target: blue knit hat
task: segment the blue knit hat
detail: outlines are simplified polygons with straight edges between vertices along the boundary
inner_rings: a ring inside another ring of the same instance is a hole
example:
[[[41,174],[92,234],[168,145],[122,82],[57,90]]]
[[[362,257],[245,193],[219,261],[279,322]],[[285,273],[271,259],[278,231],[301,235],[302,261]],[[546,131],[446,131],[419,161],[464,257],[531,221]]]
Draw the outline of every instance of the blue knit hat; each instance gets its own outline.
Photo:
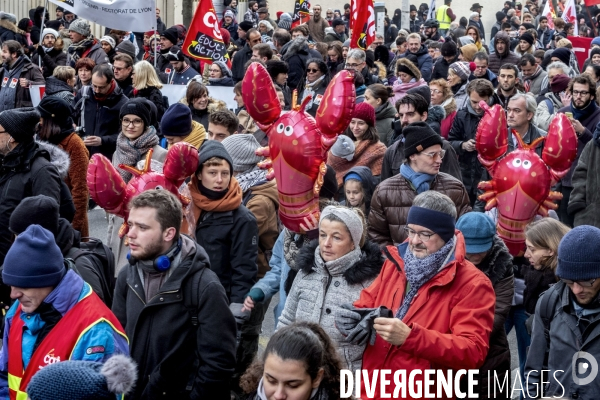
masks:
[[[168,108],[162,117],[160,125],[162,136],[188,136],[192,131],[192,117],[190,108],[182,103],[175,103]]]
[[[600,46],[600,36],[599,37],[595,37],[593,40],[592,39],[591,46],[596,45]]]
[[[66,272],[64,261],[61,251],[56,244],[53,234],[39,225],[34,225],[29,226],[23,233],[19,234],[6,255],[4,262],[2,276],[5,285],[23,288],[31,288],[54,287],[58,285]]]
[[[466,252],[469,254],[474,254],[486,252],[492,247],[494,237],[496,233],[496,227],[493,222],[492,219],[485,214],[480,212],[469,212],[459,218],[455,228],[461,231],[465,240],[466,248]]]
[[[600,254],[597,250],[597,244],[600,243],[600,229],[592,226],[584,225],[575,228],[568,232],[562,239],[559,245],[558,252],[558,264],[556,274],[559,278],[577,281],[600,278]]]

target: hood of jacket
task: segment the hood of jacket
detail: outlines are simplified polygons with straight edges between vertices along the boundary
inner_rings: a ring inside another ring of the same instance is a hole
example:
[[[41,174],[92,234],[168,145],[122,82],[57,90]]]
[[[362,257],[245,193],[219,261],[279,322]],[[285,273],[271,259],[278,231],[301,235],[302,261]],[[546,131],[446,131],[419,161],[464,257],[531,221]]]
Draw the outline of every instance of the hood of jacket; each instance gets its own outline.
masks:
[[[72,270],[68,270],[61,281],[45,299],[43,302],[50,305],[63,316],[78,302],[84,285],[84,281],[77,273]]]
[[[59,229],[57,234],[55,240],[61,251],[64,256],[72,247],[79,247],[81,239],[81,235],[79,231],[75,230],[69,222],[69,221],[63,218],[59,218]]]
[[[32,141],[28,143],[19,143],[16,148],[5,156],[0,158],[1,163],[0,170],[3,174],[7,171],[29,171],[33,162],[37,157],[42,157],[49,161],[51,160],[48,151],[39,147],[38,142]]]
[[[455,99],[451,97],[445,101],[442,105],[444,109],[446,116],[449,116],[452,112],[457,111],[457,105]]]
[[[60,80],[53,76],[49,76],[51,77],[46,78],[45,88],[45,92],[47,95],[51,95],[55,94],[59,92],[66,91],[73,93],[73,88],[65,82]]]
[[[25,32],[20,29],[13,23],[7,19],[0,19],[0,27],[19,34],[26,35],[26,32]]]
[[[512,273],[512,263],[513,258],[510,254],[505,244],[502,239],[496,235],[493,240],[492,248],[489,250],[488,254],[477,267],[479,269],[489,278],[493,285],[494,285],[505,277],[509,268],[511,272],[508,274]]]
[[[428,112],[427,123],[434,122],[441,123],[442,120],[446,117],[446,113],[443,106],[439,105],[433,105],[429,107]]]
[[[405,58],[400,58],[397,62],[395,68],[397,70],[398,70],[398,66],[402,65],[409,69],[414,77],[416,81],[419,81],[422,77],[421,71],[412,62]],[[400,85],[403,82],[399,79],[394,83],[399,82]]]
[[[259,183],[259,184],[251,188],[253,195],[261,195],[266,197],[270,200],[277,205],[279,204],[279,198],[276,181],[272,179],[271,181],[267,181],[263,183]]]
[[[463,36],[458,39],[458,40],[461,47],[470,44],[475,44],[475,42],[471,36]]]
[[[365,166],[355,166],[350,169],[344,176],[344,180],[347,175],[351,173],[355,173],[359,175],[361,179],[363,188],[365,193],[365,204],[367,209],[370,209],[370,204],[374,190],[377,185],[377,183],[372,173],[370,168]]]
[[[506,57],[510,52],[510,40],[509,36],[506,32],[502,31],[498,31],[495,36],[494,41],[494,49],[497,54],[502,58]],[[498,52],[496,47],[498,40],[502,40],[506,45],[506,50],[502,53]]]
[[[307,55],[309,54],[309,48],[307,42],[307,38],[301,36],[291,41],[287,47],[284,55],[284,59],[288,59],[294,55],[298,54]]]
[[[375,110],[376,120],[380,120],[388,118],[395,118],[396,112],[393,105],[388,101],[387,101]]]
[[[56,168],[62,180],[67,177],[70,165],[70,158],[67,152],[54,145],[47,142],[38,141],[36,142],[40,148],[48,152],[50,159],[51,164]]]
[[[344,279],[350,284],[358,284],[373,279],[378,276],[383,265],[384,259],[379,246],[373,242],[367,240],[362,248],[362,254],[360,260],[353,265],[348,267],[343,274]],[[314,257],[315,251],[318,246],[318,240],[314,240],[303,246],[298,252],[296,259],[296,266],[305,273],[309,273],[315,269],[315,262]]]

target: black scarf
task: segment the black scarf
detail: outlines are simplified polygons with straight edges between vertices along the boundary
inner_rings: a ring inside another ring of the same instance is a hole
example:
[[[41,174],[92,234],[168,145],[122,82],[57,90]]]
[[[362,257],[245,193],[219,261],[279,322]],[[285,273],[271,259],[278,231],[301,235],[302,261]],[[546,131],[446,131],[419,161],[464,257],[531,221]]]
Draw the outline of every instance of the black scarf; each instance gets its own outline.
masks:
[[[200,193],[206,197],[211,200],[219,200],[223,198],[227,193],[228,189],[222,190],[224,191],[214,191],[203,186],[201,182],[199,182],[199,189]]]

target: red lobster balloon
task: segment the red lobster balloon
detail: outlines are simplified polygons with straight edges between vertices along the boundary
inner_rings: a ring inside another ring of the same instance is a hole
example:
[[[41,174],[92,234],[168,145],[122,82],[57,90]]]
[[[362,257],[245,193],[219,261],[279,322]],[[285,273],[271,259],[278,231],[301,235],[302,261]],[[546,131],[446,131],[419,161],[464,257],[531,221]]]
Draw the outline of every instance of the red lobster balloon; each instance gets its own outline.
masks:
[[[100,154],[95,154],[91,157],[87,173],[87,182],[91,196],[97,204],[108,212],[123,218],[127,221],[128,213],[128,203],[135,196],[147,190],[158,189],[165,189],[178,196],[184,207],[188,205],[191,200],[179,194],[178,189],[186,178],[194,174],[198,166],[198,149],[187,143],[181,142],[174,145],[168,150],[164,164],[162,174],[151,170],[151,160],[153,149],[149,150],[146,156],[145,165],[143,171],[130,166],[121,164],[118,167],[129,172],[134,176],[126,185],[121,176],[108,159]],[[119,237],[123,237],[127,232],[128,228],[125,221],[119,230]]]
[[[550,124],[547,137],[538,138],[527,146],[516,131],[511,131],[517,140],[518,148],[506,155],[509,138],[505,113],[499,104],[491,108],[481,101],[480,106],[485,110],[485,114],[479,124],[476,135],[476,147],[479,161],[486,167],[492,177],[491,181],[480,182],[478,187],[486,192],[478,197],[486,203],[485,210],[497,208],[498,221],[497,226],[498,234],[504,241],[513,256],[523,255],[525,244],[524,228],[536,215],[547,216],[548,210],[557,208],[553,201],[562,199],[562,194],[550,190],[552,186],[566,174],[576,156],[577,148],[577,138],[572,124],[564,114],[558,113]],[[535,152],[535,148],[545,141],[542,158]]]
[[[355,104],[355,93],[353,73],[346,70],[340,71],[332,80],[325,92],[318,109],[316,120],[304,110],[310,98],[305,99],[300,106],[296,105],[295,97],[292,111],[283,115],[274,85],[266,69],[260,63],[252,63],[243,79],[242,94],[248,113],[269,137],[269,146],[257,150],[256,154],[268,158],[257,165],[261,168],[268,169],[267,179],[276,178],[279,195],[279,215],[284,226],[295,232],[302,232],[300,225],[305,217],[312,215],[318,220],[319,216],[318,196],[326,169],[327,152],[335,142],[339,133],[343,132],[349,125]]]

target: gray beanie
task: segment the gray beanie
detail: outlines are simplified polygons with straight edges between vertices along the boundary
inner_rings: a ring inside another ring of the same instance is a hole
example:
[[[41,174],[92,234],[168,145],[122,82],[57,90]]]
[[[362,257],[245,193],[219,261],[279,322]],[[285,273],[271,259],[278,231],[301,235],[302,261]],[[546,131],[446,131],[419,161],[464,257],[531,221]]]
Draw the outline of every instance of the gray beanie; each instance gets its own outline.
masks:
[[[130,41],[126,39],[122,41],[119,45],[117,45],[115,49],[117,53],[121,53],[129,55],[132,59],[135,59],[135,48],[134,44]]]
[[[343,220],[351,236],[356,249],[360,249],[360,243],[364,232],[363,223],[358,214],[348,207],[340,206],[328,206],[321,212],[319,224],[329,215],[334,215]]]
[[[5,19],[13,23],[13,24],[17,24],[17,20],[15,15],[10,13],[2,12],[0,12],[0,19]]]
[[[224,160],[229,164],[231,174],[233,171],[233,162],[231,157],[224,147],[222,143],[215,140],[205,140],[199,150],[199,163],[197,172],[201,171],[205,162],[214,157],[220,158]]]
[[[24,107],[4,111],[0,113],[0,124],[9,135],[18,143],[27,143],[32,141],[35,133],[36,126],[39,122],[41,117],[37,109],[33,107]]]
[[[292,17],[287,13],[282,13],[279,19],[278,26],[278,27],[283,29],[290,30],[291,28],[292,21]]]
[[[78,18],[70,24],[68,29],[69,31],[73,31],[87,37],[91,35],[91,32],[89,23],[85,20]]]
[[[213,61],[213,64],[216,64],[221,69],[223,77],[232,77],[232,73],[225,62],[219,61]]]
[[[348,137],[344,135],[339,135],[335,143],[331,148],[331,154],[337,157],[343,158],[348,161],[352,161],[355,151],[355,146],[352,140]]]
[[[257,149],[261,147],[255,137],[251,134],[234,134],[224,139],[222,143],[228,153],[231,157],[233,164],[233,172],[245,172],[254,168],[258,162],[262,161],[264,159],[255,153]]]

